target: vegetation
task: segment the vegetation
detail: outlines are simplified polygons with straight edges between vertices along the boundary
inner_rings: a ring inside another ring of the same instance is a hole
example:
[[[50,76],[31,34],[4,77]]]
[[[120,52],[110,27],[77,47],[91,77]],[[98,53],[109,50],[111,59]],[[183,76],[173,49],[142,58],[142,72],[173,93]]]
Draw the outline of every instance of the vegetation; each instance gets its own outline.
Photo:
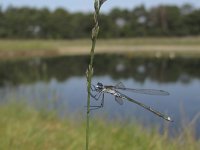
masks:
[[[186,4],[182,7],[172,6],[160,6],[149,9],[147,9],[143,6],[139,6],[131,10],[120,9],[116,8],[106,14],[101,15],[101,28],[104,32],[99,33],[101,38],[116,38],[135,37],[158,36],[194,36],[200,34],[200,9],[196,9],[190,5]],[[45,8],[39,9],[25,7],[21,8],[9,7],[5,10],[0,9],[0,38],[5,38],[24,39],[31,38],[64,39],[87,38],[93,24],[90,20],[93,18],[92,13],[71,13],[66,10],[59,8],[54,11],[51,11]]]
[[[175,57],[179,56],[190,57],[190,56],[195,57],[200,57],[200,37],[185,37],[183,38],[141,38],[119,39],[111,39],[107,40],[99,39],[98,42],[98,46],[95,52],[98,53],[115,53],[127,54],[137,56],[143,56],[163,57],[161,56],[168,57]],[[75,55],[89,55],[88,49],[90,49],[90,40],[86,39],[78,40],[4,40],[0,39],[0,60],[21,58],[34,57],[47,57],[52,56]]]
[[[35,50],[48,50],[71,49],[77,48],[78,49],[83,49],[83,47],[87,49],[91,48],[90,47],[90,43],[91,43],[89,39],[85,39],[67,40],[45,40],[40,39],[22,40],[0,39],[0,52],[3,51],[17,51],[24,50],[28,51]],[[104,47],[108,50],[112,47],[116,46],[117,47],[122,46],[120,47],[126,48],[125,46],[129,47],[132,46],[168,46],[169,50],[171,46],[192,46],[199,46],[200,48],[200,35],[199,37],[195,37],[171,38],[158,38],[154,37],[148,38],[137,38],[117,39],[99,39],[98,42],[98,48]]]
[[[87,105],[86,122],[86,150],[90,149],[89,148],[89,139],[90,131],[89,133],[90,125],[90,102],[91,94],[90,96],[91,90],[91,85],[93,74],[93,70],[94,54],[95,48],[98,35],[99,31],[99,25],[98,21],[99,13],[101,6],[106,0],[95,0],[94,3],[95,12],[94,13],[94,23],[95,23],[91,33],[91,38],[92,42],[90,54],[90,61],[88,65],[88,68],[86,72],[87,86]]]
[[[24,104],[10,103],[12,104],[5,104],[0,106],[0,139],[1,143],[0,145],[0,149],[25,150],[42,150],[46,149],[50,150],[61,149],[75,150],[80,149],[84,149],[85,141],[85,123],[81,117],[75,116],[76,120],[66,116],[64,119],[59,118],[55,113],[42,110],[36,110]],[[173,138],[169,138],[166,131],[164,134],[160,135],[157,129],[147,130],[142,127],[138,124],[134,122],[130,123],[110,122],[98,118],[91,121],[91,140],[90,149],[101,150],[122,150],[120,149],[129,150],[136,149],[147,150],[175,150],[179,149],[184,150],[197,150],[200,146],[200,141],[196,140],[188,128],[183,134]]]
[[[36,110],[24,104],[0,105],[0,142],[1,140],[0,149],[31,149],[35,149],[39,150],[46,149],[83,149],[86,138],[86,149],[138,149],[152,149],[156,150],[165,149],[187,149],[195,150],[200,146],[200,142],[196,139],[191,129],[186,129],[184,133],[174,138],[169,137],[167,131],[162,134],[156,129],[149,130],[145,129],[136,123],[121,123],[116,121],[110,122],[98,118],[90,120],[90,94],[91,80],[93,73],[93,62],[95,45],[99,27],[97,18],[99,13],[99,9],[105,0],[96,0],[95,10],[96,12],[94,16],[95,22],[95,26],[92,31],[92,39],[91,58],[87,73],[88,88],[87,122],[83,121],[79,115],[74,117],[78,120],[67,118],[59,118],[56,112],[49,112],[46,110]],[[174,36],[197,35],[200,33],[199,22],[199,10],[195,10],[190,5],[185,5],[182,9],[174,6],[160,6],[147,11],[143,6],[138,7],[131,11],[115,9],[108,14],[101,15],[104,23],[101,28],[105,31],[99,35],[103,38],[113,37],[124,38],[136,36]],[[58,9],[52,12],[47,9],[19,8],[8,7],[5,11],[0,10],[0,38],[5,39],[34,39],[64,39],[87,38],[91,26],[90,21],[86,22],[92,18],[91,14],[86,14],[76,13],[72,14],[62,9]],[[50,52],[54,55],[60,52],[71,50],[75,51],[79,54],[81,46],[88,51],[88,40],[81,40],[85,45],[79,43],[79,47],[73,45],[78,41],[68,41],[67,47],[65,41],[42,41],[36,40],[28,41],[13,41],[16,45],[11,45],[9,40],[2,40],[2,44],[0,56],[5,57],[5,53],[12,56],[14,51],[21,52],[19,56],[25,55],[25,50],[29,53],[36,51],[42,53]],[[34,74],[34,65],[37,66],[41,64],[40,59],[36,60],[27,65],[32,65],[30,70],[26,70]],[[116,49],[120,43],[120,38],[117,45],[110,39],[107,44],[111,47],[110,43],[112,43],[111,51]],[[199,43],[192,41],[190,47],[194,46],[195,51],[199,47]],[[45,73],[48,69],[45,63],[39,71]],[[124,46],[132,47],[132,43],[128,39],[124,44]],[[185,47],[186,43],[179,40],[178,44]],[[21,72],[16,71],[19,78],[23,78]],[[163,43],[168,47],[169,42],[164,40]],[[156,40],[151,40],[154,49]],[[11,78],[4,73],[0,76]],[[141,41],[139,40],[135,45],[141,45]],[[32,77],[40,78],[37,73]],[[105,48],[104,41],[100,45]],[[0,85],[4,85],[4,81],[0,81]],[[174,53],[169,57],[174,58]],[[45,79],[49,78],[44,73]],[[3,70],[7,69],[3,64]],[[92,131],[89,135],[89,127]],[[8,64],[7,60],[3,63]],[[86,136],[85,135],[85,128],[86,126]],[[88,64],[88,57],[86,61]]]
[[[91,33],[91,38],[92,42],[90,54],[90,63],[88,64],[88,68],[86,72],[87,86],[87,105],[86,122],[86,150],[90,149],[89,148],[89,139],[90,131],[89,133],[90,123],[90,112],[91,106],[90,106],[91,88],[93,73],[93,68],[94,58],[96,43],[99,31],[99,15],[100,9],[103,4],[106,0],[95,0],[94,3],[94,10],[95,8],[94,17],[94,26]]]

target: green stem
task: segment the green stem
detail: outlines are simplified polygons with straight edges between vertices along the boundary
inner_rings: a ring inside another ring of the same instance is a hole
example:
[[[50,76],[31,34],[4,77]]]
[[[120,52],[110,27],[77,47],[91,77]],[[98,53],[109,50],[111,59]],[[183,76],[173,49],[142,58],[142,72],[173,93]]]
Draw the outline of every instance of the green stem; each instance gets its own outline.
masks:
[[[91,82],[93,74],[93,67],[94,53],[96,42],[96,41],[98,34],[98,29],[99,29],[98,25],[98,21],[95,19],[95,26],[92,31],[92,45],[90,53],[90,61],[88,69],[86,74],[87,76],[87,89],[88,93],[87,100],[87,115],[86,130],[86,150],[88,150],[89,144],[89,128],[90,112],[90,98],[91,86]],[[96,18],[96,14],[94,14],[95,17],[94,18]]]
[[[87,115],[86,130],[86,150],[88,150],[89,144],[89,126],[90,110],[90,95],[91,83],[93,72],[93,67],[94,51],[96,43],[96,39],[95,37],[93,41],[92,39],[92,46],[90,54],[90,62],[89,67],[87,73],[87,89],[88,93],[87,100]]]
[[[96,44],[96,42],[99,30],[98,20],[99,12],[101,5],[107,0],[94,0],[94,9],[95,7],[94,20],[95,24],[93,29],[92,30],[92,37],[91,35],[92,41],[92,45],[90,53],[90,61],[88,69],[86,73],[87,79],[87,90],[88,94],[87,99],[87,113],[86,130],[86,150],[90,149],[89,148],[89,129],[90,113],[90,96],[91,88],[91,84],[93,73],[93,68],[94,52]]]

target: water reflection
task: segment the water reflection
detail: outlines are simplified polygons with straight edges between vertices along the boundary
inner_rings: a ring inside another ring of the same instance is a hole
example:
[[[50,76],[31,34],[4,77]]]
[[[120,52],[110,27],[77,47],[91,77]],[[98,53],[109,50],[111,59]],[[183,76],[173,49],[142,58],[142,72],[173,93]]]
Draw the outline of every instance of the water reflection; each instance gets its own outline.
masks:
[[[170,92],[170,96],[164,97],[143,95],[134,93],[124,93],[129,96],[146,104],[151,106],[160,111],[169,114],[176,121],[169,127],[171,131],[177,130],[175,131],[181,130],[183,115],[190,121],[199,113],[200,107],[200,69],[200,60],[198,59],[181,58],[173,59],[135,58],[117,55],[97,55],[95,58],[95,74],[93,80],[94,84],[100,81],[106,84],[115,84],[119,81],[122,81],[127,87],[138,88],[148,88],[161,89]],[[37,59],[14,61],[0,61],[0,102],[6,102],[10,100],[25,100],[39,108],[45,108],[57,110],[61,115],[66,114],[71,114],[85,111],[84,107],[86,103],[86,89],[85,72],[89,59],[88,57],[78,56],[74,57],[63,57],[47,59]],[[106,115],[110,120],[115,119],[137,119],[145,125],[149,126],[151,124],[164,123],[161,119],[131,103],[127,102],[122,106],[119,106],[111,95],[106,95],[105,107],[101,110],[96,111],[93,115]],[[200,121],[197,121],[197,132],[200,136]],[[96,101],[91,102],[96,103]]]
[[[191,78],[200,78],[200,70],[198,69],[200,65],[200,59],[193,59],[187,58],[183,59],[179,58],[175,59],[169,59],[165,58],[161,59],[149,58],[134,58],[124,56],[116,55],[97,55],[95,58],[95,76],[110,75],[113,79],[128,78],[132,78],[139,82],[144,82],[148,78],[157,82],[171,82],[180,81],[187,84],[191,81]],[[64,81],[70,77],[79,76],[84,76],[88,63],[89,59],[88,57],[80,56],[74,57],[62,57],[47,59],[41,59],[37,58],[29,60],[7,61],[0,61],[0,86],[3,86],[7,84],[18,85],[22,83],[33,83],[40,80],[49,82],[52,78],[56,78],[60,82]]]

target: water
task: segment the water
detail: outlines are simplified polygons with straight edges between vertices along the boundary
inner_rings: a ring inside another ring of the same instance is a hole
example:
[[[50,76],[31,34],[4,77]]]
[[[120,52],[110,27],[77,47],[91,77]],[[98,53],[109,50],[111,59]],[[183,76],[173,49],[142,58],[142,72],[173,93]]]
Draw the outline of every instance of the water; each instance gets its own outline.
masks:
[[[200,119],[198,119],[200,111],[200,59],[184,58],[169,59],[141,58],[136,58],[128,56],[112,55],[97,55],[95,58],[95,64],[93,83],[101,82],[104,84],[114,85],[120,81],[123,82],[126,87],[135,88],[144,88],[161,89],[169,92],[170,96],[152,96],[139,94],[135,93],[125,92],[128,96],[146,104],[158,110],[171,116],[175,122],[168,125],[171,135],[182,132],[182,128],[188,123],[195,122],[197,137],[200,137]],[[78,56],[74,57],[64,57],[43,59],[37,58],[26,60],[4,61],[0,62],[0,103],[6,103],[11,100],[20,101],[28,101],[28,103],[39,108],[45,108],[58,111],[61,116],[70,115],[81,113],[84,118],[87,93],[86,86],[85,72],[88,64],[89,58],[85,56]],[[165,125],[166,123],[162,119],[130,102],[125,101],[123,106],[121,106],[116,103],[111,95],[106,95],[105,100],[104,108],[96,111],[92,112],[94,118],[96,115],[105,117],[111,120],[136,120],[148,127],[152,125]],[[96,105],[101,103],[92,99],[92,104]]]

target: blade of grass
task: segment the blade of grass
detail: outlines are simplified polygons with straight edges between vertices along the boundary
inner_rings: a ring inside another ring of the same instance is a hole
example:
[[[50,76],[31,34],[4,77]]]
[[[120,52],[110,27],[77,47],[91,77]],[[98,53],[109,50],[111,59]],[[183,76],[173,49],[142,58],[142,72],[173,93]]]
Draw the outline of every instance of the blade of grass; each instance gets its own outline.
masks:
[[[95,24],[92,30],[92,34],[91,37],[92,41],[92,45],[90,53],[90,61],[88,69],[86,72],[87,84],[87,90],[88,94],[87,99],[87,116],[86,120],[87,118],[86,125],[86,150],[88,150],[89,146],[89,128],[90,112],[90,98],[91,82],[93,74],[93,68],[94,52],[96,44],[96,42],[99,30],[98,19],[100,9],[101,5],[107,0],[94,0],[94,6],[95,10],[94,17],[94,22]]]

